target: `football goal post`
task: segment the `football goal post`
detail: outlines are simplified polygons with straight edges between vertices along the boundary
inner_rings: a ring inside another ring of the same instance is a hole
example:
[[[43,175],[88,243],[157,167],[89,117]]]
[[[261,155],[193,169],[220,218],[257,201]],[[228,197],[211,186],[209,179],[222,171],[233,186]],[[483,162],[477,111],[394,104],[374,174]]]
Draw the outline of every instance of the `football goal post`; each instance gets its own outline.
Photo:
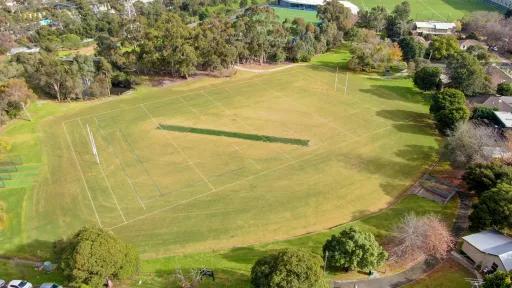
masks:
[[[91,146],[92,152],[94,156],[97,163],[100,164],[99,157],[97,150],[97,149],[93,135],[91,130],[88,124],[86,125],[89,138],[89,141]]]

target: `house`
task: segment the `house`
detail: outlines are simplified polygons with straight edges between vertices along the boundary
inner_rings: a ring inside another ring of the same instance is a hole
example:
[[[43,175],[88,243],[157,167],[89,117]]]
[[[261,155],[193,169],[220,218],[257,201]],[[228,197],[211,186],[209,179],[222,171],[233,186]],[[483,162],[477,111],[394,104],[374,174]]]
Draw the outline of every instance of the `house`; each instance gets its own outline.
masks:
[[[283,7],[300,9],[303,10],[315,10],[316,12],[317,6],[323,5],[324,1],[325,0],[278,0],[278,5]],[[339,3],[340,3],[351,10],[352,14],[357,15],[357,14],[359,10],[358,6],[348,1],[339,1]]]
[[[494,271],[498,270],[507,272],[512,270],[512,238],[495,231],[484,231],[473,234],[462,237],[463,242],[461,250],[474,262],[475,266],[480,266],[482,270],[487,270]]]
[[[500,122],[502,127],[508,129],[512,128],[512,113],[510,112],[498,111],[494,111],[494,113]]]
[[[11,56],[20,53],[38,53],[40,50],[40,48],[36,47],[36,48],[18,47],[17,47],[10,49],[10,50],[7,54]]]
[[[480,46],[486,48],[484,49],[489,49],[488,45],[480,41],[472,39],[464,39],[466,40],[462,40],[458,43],[460,44],[460,49],[465,50],[472,46]]]
[[[433,21],[430,21],[426,22],[414,22],[413,30],[418,34],[424,35],[422,34],[443,35],[452,34],[454,33],[456,28],[456,24],[454,23],[440,22]]]
[[[492,88],[496,88],[498,84],[503,83],[512,83],[512,65],[510,64],[503,63],[499,64],[493,63],[494,64],[490,65],[486,68],[486,72],[488,75],[490,79],[491,85]]]
[[[475,107],[482,106],[495,109],[498,111],[507,112],[512,112],[512,96],[500,96],[487,95],[485,96],[478,96],[472,97],[468,99],[468,106]]]

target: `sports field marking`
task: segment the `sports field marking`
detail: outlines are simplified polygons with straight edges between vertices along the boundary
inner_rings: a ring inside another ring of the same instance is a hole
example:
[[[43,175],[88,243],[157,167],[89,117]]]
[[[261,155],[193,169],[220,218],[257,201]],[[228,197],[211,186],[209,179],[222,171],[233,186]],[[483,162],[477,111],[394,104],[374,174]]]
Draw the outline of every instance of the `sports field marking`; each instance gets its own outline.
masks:
[[[104,179],[111,194],[115,204],[124,222],[126,223],[126,219],[118,203],[117,198],[114,193],[112,189],[111,185],[105,173],[102,165],[100,161],[97,162],[97,163],[100,169],[102,175]],[[79,122],[81,127],[85,132],[85,128],[83,125],[81,120],[79,118]]]
[[[166,134],[166,136],[170,141],[173,146],[177,149],[196,172],[207,184],[213,191],[215,188],[202,173],[197,167],[184,152],[172,139],[172,138],[167,135],[169,134]],[[159,124],[156,120],[146,108],[144,104],[140,104],[140,106],[150,118],[154,124],[155,124],[158,128]]]
[[[346,72],[346,78],[345,87],[345,91],[344,96],[347,96],[348,90],[347,91],[348,87],[348,78],[349,74],[350,73]]]
[[[87,193],[94,212],[96,218],[99,226],[103,229],[103,226],[100,219],[98,214],[90,192],[87,185],[82,169],[77,156],[70,138],[65,125],[64,122],[62,124],[68,143],[70,147],[76,163],[83,183]]]
[[[321,151],[316,153],[312,153],[301,158],[296,159],[289,162],[266,170],[261,172],[242,179],[240,179],[231,183],[209,191],[195,196],[185,200],[181,201],[169,206],[154,210],[151,212],[141,216],[131,219],[125,223],[119,224],[106,229],[111,230],[131,223],[137,221],[144,219],[148,217],[176,207],[206,196],[242,182],[255,178],[268,173],[273,172],[296,163],[306,160],[326,151]],[[346,141],[342,141],[332,147],[338,147],[344,145],[381,132],[392,127],[393,126],[388,126],[365,134],[360,136],[356,136],[351,139]],[[321,146],[319,145],[313,148],[315,150]]]
[[[336,68],[335,82],[334,89],[335,93],[337,90],[338,74],[338,65]]]
[[[112,144],[108,139],[107,135],[105,135],[100,126],[97,126],[99,133],[105,139],[108,144],[109,149],[111,152],[115,157],[122,171],[125,178],[129,184],[132,191],[135,195],[137,199],[137,200],[144,210],[146,209],[145,205],[141,199],[139,194],[134,185],[132,181],[128,175],[126,169],[119,156],[115,150],[112,146]]]
[[[423,6],[424,6],[439,16],[440,18],[445,19],[445,17],[440,14],[434,9],[430,6],[426,4],[423,0],[419,0],[419,2],[423,4]]]

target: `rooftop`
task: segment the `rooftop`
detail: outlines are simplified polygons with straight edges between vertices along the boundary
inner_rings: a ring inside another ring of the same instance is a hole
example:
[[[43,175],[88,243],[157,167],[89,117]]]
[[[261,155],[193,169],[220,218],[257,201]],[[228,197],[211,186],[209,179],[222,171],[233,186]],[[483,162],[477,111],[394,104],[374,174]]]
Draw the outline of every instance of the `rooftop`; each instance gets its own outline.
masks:
[[[316,6],[323,5],[324,1],[325,0],[283,0],[289,3]],[[352,14],[357,14],[359,10],[358,6],[349,1],[344,1],[340,0],[339,3],[343,4],[343,5],[351,10]]]
[[[454,23],[440,22],[429,21],[427,22],[415,22],[415,26],[419,28],[426,28],[443,30],[452,29],[456,27],[456,24]]]
[[[464,240],[482,252],[493,255],[498,256],[502,262],[504,266],[507,271],[512,270],[512,238],[495,231],[484,231],[463,237]]]
[[[505,127],[506,128],[512,128],[512,114],[511,112],[495,111],[494,112],[495,114]]]

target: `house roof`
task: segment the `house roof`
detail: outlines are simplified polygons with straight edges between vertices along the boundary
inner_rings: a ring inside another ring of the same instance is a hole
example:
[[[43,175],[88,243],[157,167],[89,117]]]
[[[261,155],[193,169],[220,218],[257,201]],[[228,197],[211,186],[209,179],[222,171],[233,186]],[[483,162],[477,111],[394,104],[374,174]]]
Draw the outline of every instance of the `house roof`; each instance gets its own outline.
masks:
[[[484,96],[477,96],[469,98],[468,101],[469,105],[476,106],[483,106],[492,108],[496,108],[498,111],[507,112],[512,112],[512,96],[500,96],[502,97],[486,95]]]
[[[488,48],[488,46],[483,42],[477,40],[471,39],[464,39],[466,40],[462,40],[458,43],[460,43],[460,46],[468,47],[473,46],[481,46],[485,48]]]
[[[512,114],[511,112],[495,111],[494,112],[495,114],[498,118],[503,124],[506,128],[512,128]]]
[[[427,22],[415,22],[415,26],[418,28],[427,28],[434,29],[445,30],[452,29],[456,27],[456,23],[438,22],[429,21]]]
[[[462,239],[473,246],[481,252],[493,255],[498,256],[502,262],[506,270],[508,271],[512,269],[512,238],[495,231],[484,231],[477,233],[473,234],[462,237]]]

